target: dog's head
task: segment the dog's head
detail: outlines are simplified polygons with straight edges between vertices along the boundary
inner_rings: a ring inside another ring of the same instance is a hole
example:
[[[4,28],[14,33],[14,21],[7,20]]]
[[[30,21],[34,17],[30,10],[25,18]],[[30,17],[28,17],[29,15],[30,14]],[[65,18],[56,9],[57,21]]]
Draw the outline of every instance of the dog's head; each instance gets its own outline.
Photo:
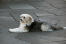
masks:
[[[30,25],[33,21],[34,23],[34,20],[31,15],[27,14],[21,14],[20,17],[20,22],[23,24]]]

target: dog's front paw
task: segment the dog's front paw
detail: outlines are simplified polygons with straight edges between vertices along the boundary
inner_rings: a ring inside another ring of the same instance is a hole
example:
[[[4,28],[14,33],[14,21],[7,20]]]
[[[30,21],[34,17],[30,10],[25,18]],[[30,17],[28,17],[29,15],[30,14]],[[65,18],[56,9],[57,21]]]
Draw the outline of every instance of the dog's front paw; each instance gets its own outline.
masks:
[[[23,29],[17,28],[13,28],[15,29],[9,29],[9,32],[28,32],[28,31]]]
[[[14,32],[14,29],[9,28],[8,32]]]
[[[9,29],[9,32],[19,32],[19,29],[17,28],[13,28],[15,29]]]

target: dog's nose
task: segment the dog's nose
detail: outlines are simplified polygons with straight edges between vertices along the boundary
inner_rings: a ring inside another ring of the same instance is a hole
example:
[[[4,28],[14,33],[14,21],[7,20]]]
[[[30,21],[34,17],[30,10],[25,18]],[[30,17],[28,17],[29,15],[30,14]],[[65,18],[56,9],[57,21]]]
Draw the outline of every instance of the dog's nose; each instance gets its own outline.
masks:
[[[20,19],[21,21],[23,20],[21,19]]]

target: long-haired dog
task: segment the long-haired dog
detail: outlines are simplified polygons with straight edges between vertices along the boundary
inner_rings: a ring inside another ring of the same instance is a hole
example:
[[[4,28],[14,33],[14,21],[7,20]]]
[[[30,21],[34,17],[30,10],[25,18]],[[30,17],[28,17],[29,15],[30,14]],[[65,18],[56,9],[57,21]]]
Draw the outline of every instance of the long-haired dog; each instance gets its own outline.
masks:
[[[63,29],[66,29],[66,27],[62,27],[54,25],[51,25],[45,22],[43,22],[35,21],[31,15],[27,14],[21,14],[20,17],[20,24],[18,28],[10,29],[8,30],[11,32],[38,32],[47,31],[51,31]]]

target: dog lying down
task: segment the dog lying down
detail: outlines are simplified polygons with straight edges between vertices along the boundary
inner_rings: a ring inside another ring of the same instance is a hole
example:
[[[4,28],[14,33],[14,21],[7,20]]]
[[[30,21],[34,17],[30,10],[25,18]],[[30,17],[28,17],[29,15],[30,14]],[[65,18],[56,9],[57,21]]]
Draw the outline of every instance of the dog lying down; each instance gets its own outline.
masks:
[[[66,27],[62,27],[53,25],[51,25],[45,22],[41,22],[35,21],[31,15],[27,14],[21,14],[20,17],[20,24],[18,28],[10,29],[9,28],[9,32],[39,32],[46,31],[50,31],[61,30],[66,29]]]

